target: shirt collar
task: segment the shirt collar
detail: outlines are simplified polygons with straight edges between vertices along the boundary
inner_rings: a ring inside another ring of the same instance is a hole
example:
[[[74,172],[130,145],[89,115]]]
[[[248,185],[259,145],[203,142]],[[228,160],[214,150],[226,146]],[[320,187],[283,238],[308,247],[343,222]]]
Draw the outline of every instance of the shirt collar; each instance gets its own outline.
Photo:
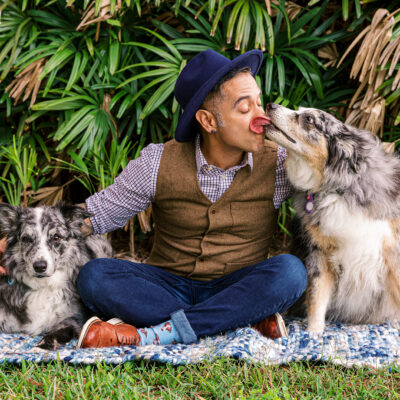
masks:
[[[196,160],[197,172],[199,173],[207,169],[208,170],[210,166],[207,162],[201,150],[200,143],[200,135],[199,133],[196,137],[195,142],[195,150]],[[252,172],[253,168],[253,156],[251,152],[247,152],[243,160],[239,165],[229,168],[229,170],[238,170],[248,165],[250,165],[249,166]]]

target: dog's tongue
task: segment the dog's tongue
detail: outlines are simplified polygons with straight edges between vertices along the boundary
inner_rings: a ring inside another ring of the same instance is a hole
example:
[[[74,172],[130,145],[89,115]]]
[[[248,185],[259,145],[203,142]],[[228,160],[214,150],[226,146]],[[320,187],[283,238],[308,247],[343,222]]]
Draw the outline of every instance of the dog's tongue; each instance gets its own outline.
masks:
[[[251,120],[250,123],[250,130],[255,133],[263,133],[265,124],[266,125],[271,124],[271,119],[265,116],[259,116],[261,117],[256,117]]]

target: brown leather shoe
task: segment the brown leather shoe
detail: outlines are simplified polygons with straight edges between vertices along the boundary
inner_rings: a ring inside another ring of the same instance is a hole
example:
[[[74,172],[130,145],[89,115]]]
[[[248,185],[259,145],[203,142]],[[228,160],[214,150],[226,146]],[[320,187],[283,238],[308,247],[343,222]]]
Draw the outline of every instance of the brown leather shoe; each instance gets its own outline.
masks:
[[[77,348],[93,348],[130,345],[140,346],[140,337],[135,327],[122,322],[115,323],[114,319],[110,320],[110,322],[105,322],[96,317],[92,317],[87,321],[83,327],[78,340]]]
[[[287,336],[287,332],[284,321],[279,313],[276,313],[252,326],[252,328],[256,330],[266,337],[271,339],[275,339],[279,338],[283,336]]]

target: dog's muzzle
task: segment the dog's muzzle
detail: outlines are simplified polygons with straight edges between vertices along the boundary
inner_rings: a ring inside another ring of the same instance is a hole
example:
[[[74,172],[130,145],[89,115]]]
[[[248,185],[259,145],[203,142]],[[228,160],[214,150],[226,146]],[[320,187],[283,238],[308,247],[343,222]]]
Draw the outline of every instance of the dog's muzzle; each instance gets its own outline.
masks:
[[[287,140],[295,144],[296,144],[296,141],[291,137],[283,131],[276,126],[270,118],[267,118],[271,121],[270,122],[269,124],[264,124],[263,128],[265,133],[274,133],[274,131],[278,132],[284,136]],[[268,103],[266,108],[270,117],[273,115],[274,110],[278,109],[278,105],[273,103]]]

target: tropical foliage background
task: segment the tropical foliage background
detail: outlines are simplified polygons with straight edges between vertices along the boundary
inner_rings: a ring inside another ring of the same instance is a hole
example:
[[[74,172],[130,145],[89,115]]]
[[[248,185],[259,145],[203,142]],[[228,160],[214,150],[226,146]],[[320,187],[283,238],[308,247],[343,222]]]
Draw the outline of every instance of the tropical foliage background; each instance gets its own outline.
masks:
[[[62,198],[79,204],[89,195],[109,185],[129,160],[138,156],[142,148],[151,142],[163,142],[173,137],[180,111],[179,106],[173,97],[173,88],[177,77],[187,61],[200,51],[210,48],[230,58],[252,48],[260,48],[264,53],[264,63],[257,80],[263,91],[263,103],[272,101],[289,107],[312,106],[333,112],[340,118],[379,135],[392,151],[400,138],[400,18],[400,1],[344,0],[340,1],[220,0],[0,0],[0,199],[16,205],[53,204]],[[282,206],[279,222],[284,232],[291,202]],[[133,251],[133,233],[141,234],[137,222],[130,221],[130,243]]]

